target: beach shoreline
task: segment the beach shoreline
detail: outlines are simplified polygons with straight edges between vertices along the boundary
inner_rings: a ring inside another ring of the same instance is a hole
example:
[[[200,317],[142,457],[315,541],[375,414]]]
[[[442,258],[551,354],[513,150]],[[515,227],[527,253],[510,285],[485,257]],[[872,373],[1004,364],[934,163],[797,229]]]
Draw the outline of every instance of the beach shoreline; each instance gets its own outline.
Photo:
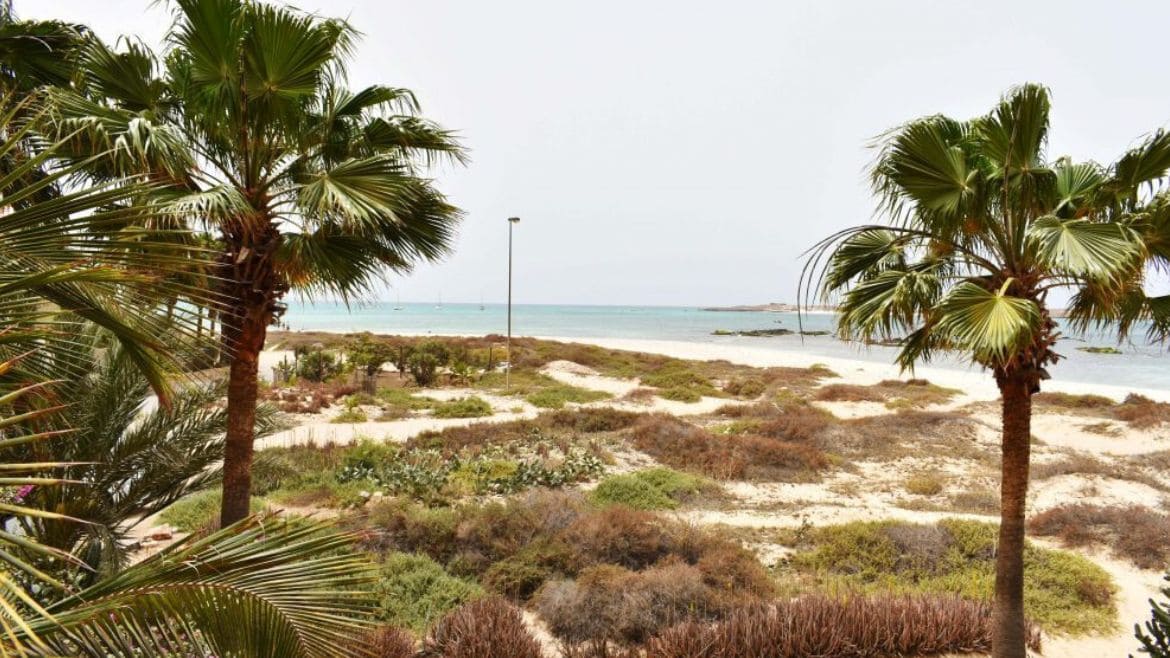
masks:
[[[968,398],[984,400],[997,399],[999,394],[991,374],[974,368],[967,370],[926,365],[915,369],[913,373],[903,372],[896,364],[870,360],[833,357],[788,350],[730,343],[702,342],[657,339],[534,335],[513,337],[595,345],[603,348],[656,354],[690,360],[721,360],[757,367],[807,367],[817,364],[827,366],[839,375],[845,384],[871,385],[885,379],[897,379],[911,376],[927,379],[938,385],[962,390]],[[1120,401],[1133,392],[1161,402],[1170,402],[1170,380],[1165,389],[1145,387],[1128,387],[1055,378],[1041,383],[1042,391],[1067,393],[1076,395],[1091,394],[1102,395]],[[483,336],[463,333],[401,332],[369,332],[381,336],[458,338]],[[337,335],[364,333],[343,329],[315,329],[310,331],[281,330],[293,334],[318,333]],[[275,346],[268,346],[269,358],[265,359],[262,369],[276,364],[271,355]]]

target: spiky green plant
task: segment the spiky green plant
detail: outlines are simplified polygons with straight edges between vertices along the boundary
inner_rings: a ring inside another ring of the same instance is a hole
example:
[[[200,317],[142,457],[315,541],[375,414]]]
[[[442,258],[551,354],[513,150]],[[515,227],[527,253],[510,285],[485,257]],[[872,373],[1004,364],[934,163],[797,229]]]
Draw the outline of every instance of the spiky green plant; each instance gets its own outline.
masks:
[[[1160,590],[1165,600],[1161,602],[1150,599],[1151,619],[1143,625],[1135,624],[1135,635],[1142,645],[1140,653],[1146,654],[1152,658],[1170,658],[1170,587],[1166,587]],[[1170,583],[1170,573],[1164,578]]]
[[[62,435],[51,442],[0,453],[0,461],[51,460],[72,463],[58,472],[66,481],[51,487],[39,487],[25,496],[26,502],[85,522],[62,519],[27,518],[22,524],[25,535],[40,543],[77,556],[87,567],[76,571],[75,579],[85,583],[114,574],[126,565],[127,534],[143,521],[188,494],[218,482],[227,415],[222,403],[223,383],[190,381],[177,389],[167,407],[156,404],[146,380],[118,346],[99,350],[104,334],[89,331],[72,339],[80,346],[90,341],[94,355],[80,350],[56,355],[49,362],[58,374],[49,394],[65,407],[42,422],[45,427],[61,430]],[[266,436],[281,426],[274,409],[263,405],[257,415],[257,436]]]
[[[1076,295],[1075,318],[1116,318],[1113,308],[1139,278],[1148,249],[1142,240],[1153,194],[1163,188],[1170,161],[1170,133],[1157,132],[1112,165],[1046,159],[1050,104],[1048,90],[1027,84],[1010,92],[986,115],[965,121],[937,115],[914,120],[880,137],[870,179],[881,210],[890,222],[847,228],[815,246],[805,267],[802,286],[838,303],[837,331],[844,339],[904,338],[897,360],[906,369],[941,352],[958,352],[991,371],[1001,392],[1003,411],[1001,517],[995,590],[994,655],[998,658],[1022,658],[1025,654],[1023,604],[1024,515],[1029,465],[1031,399],[1060,355],[1054,350],[1059,333],[1048,304],[1050,293],[1064,290]]]

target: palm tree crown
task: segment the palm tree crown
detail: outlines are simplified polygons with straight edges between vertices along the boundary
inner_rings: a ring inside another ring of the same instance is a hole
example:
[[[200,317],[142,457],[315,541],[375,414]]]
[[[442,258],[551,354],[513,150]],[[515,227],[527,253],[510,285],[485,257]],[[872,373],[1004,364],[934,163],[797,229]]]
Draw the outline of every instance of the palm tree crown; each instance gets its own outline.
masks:
[[[839,301],[838,331],[846,339],[905,338],[897,360],[907,368],[941,350],[959,351],[998,373],[1031,368],[1039,378],[1058,356],[1053,350],[1057,332],[1046,303],[1052,290],[1069,290],[1081,300],[1119,295],[1141,270],[1148,224],[1142,187],[1161,180],[1170,164],[1170,134],[1156,133],[1112,166],[1045,159],[1050,103],[1046,88],[1027,84],[1004,98],[990,114],[966,122],[935,115],[908,123],[883,136],[870,180],[881,207],[892,219],[890,225],[865,225],[845,230],[818,244],[805,270],[805,283],[819,282],[823,294]]]

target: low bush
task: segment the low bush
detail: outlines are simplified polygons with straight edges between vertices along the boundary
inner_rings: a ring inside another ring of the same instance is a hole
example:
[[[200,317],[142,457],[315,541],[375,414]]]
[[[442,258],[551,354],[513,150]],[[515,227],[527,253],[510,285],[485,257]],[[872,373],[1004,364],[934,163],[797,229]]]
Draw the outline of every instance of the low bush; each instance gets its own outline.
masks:
[[[449,613],[433,628],[426,642],[427,655],[439,658],[543,658],[542,646],[532,635],[525,624],[519,609],[499,598],[489,597],[469,602]]]
[[[310,350],[298,356],[296,363],[296,373],[299,378],[312,382],[319,383],[336,376],[342,372],[342,364],[338,356],[327,350]]]
[[[634,447],[662,463],[675,468],[696,470],[704,475],[718,479],[808,479],[829,465],[824,453],[812,446],[759,435],[741,435],[717,436],[706,430],[673,417],[664,415],[645,416],[634,428],[631,437]]]
[[[546,419],[550,427],[554,429],[565,429],[585,433],[612,432],[629,428],[640,418],[640,414],[615,409],[608,407],[592,407],[569,410],[560,410],[541,418]]]
[[[943,477],[936,473],[924,472],[914,474],[907,478],[904,485],[907,492],[911,494],[923,496],[935,496],[943,492],[945,485]]]
[[[591,493],[591,501],[601,505],[623,505],[635,509],[649,510],[658,509],[676,509],[680,503],[692,498],[711,486],[701,478],[667,468],[654,468],[623,475],[611,476],[601,481]]]
[[[160,520],[179,532],[205,534],[218,530],[222,499],[222,492],[218,488],[198,492],[181,499],[168,507],[160,514]],[[264,499],[253,497],[250,502],[250,513],[255,514],[264,511],[266,504]]]
[[[1056,507],[1034,515],[1028,522],[1028,530],[1032,535],[1055,537],[1066,547],[1077,547],[1095,543],[1109,546],[1116,557],[1126,559],[1140,568],[1161,570],[1170,566],[1170,515],[1140,505],[1118,506],[1106,506],[1083,503],[1075,503]]]
[[[559,383],[541,389],[527,395],[525,400],[536,407],[546,409],[562,409],[567,403],[583,404],[608,399],[612,397],[609,393]]]
[[[433,408],[432,415],[438,418],[471,418],[491,416],[494,412],[490,404],[481,398],[474,396],[470,396],[436,404]]]
[[[1033,403],[1037,405],[1073,409],[1096,409],[1113,407],[1116,403],[1113,399],[1103,396],[1090,394],[1086,395],[1079,395],[1060,392],[1043,392],[1033,395]]]
[[[728,603],[720,599],[717,592],[706,586],[699,568],[679,562],[672,562],[635,572],[618,566],[602,565],[591,567],[581,572],[575,580],[561,580],[548,583],[536,594],[534,606],[553,634],[567,643],[576,644],[603,641],[629,645],[642,643],[661,630],[688,619],[708,620],[722,615]]]
[[[818,389],[812,398],[819,401],[862,402],[881,402],[885,400],[886,396],[870,387],[846,384],[829,384]]]
[[[798,658],[806,656],[829,658],[869,658],[875,656],[934,656],[942,654],[988,653],[991,645],[991,606],[986,603],[969,601],[954,597],[898,596],[829,598],[818,596],[803,596],[798,598],[778,601],[773,607],[739,610],[725,620],[712,624],[690,621],[672,628],[650,641],[646,648],[646,658]],[[1027,645],[1036,652],[1041,649],[1041,635],[1036,627],[1028,626]]]
[[[683,388],[694,389],[699,392],[715,390],[708,378],[695,371],[684,361],[668,361],[656,370],[642,376],[641,381],[642,385],[663,389]]]
[[[740,398],[749,399],[754,399],[760,397],[767,389],[767,385],[763,380],[753,377],[746,378],[738,378],[728,381],[723,387],[723,391],[729,394]]]
[[[388,625],[382,625],[364,633],[354,641],[349,655],[359,655],[371,658],[413,658],[417,655],[415,639],[407,631]]]
[[[458,606],[482,595],[482,590],[476,584],[450,575],[437,563],[425,555],[399,554],[388,555],[380,567],[380,577],[375,587],[375,593],[380,601],[375,615],[378,621],[410,629],[417,634],[422,634],[444,615]]]
[[[406,356],[404,365],[417,385],[424,388],[435,384],[438,380],[438,374],[440,369],[448,364],[450,357],[450,351],[444,343],[439,341],[427,341],[414,346]]]
[[[414,448],[401,449],[388,443],[371,446],[370,442],[362,442],[353,448],[335,477],[339,483],[365,482],[373,488],[419,500],[435,502],[471,495],[504,494],[515,493],[534,486],[559,487],[591,479],[604,471],[604,466],[596,456],[586,451],[571,449],[558,457],[534,458],[522,460],[501,459],[486,452],[468,456],[459,454],[445,455],[439,451]]]
[[[1121,404],[1116,406],[1113,411],[1114,417],[1125,422],[1136,428],[1150,428],[1166,423],[1170,423],[1170,403],[1158,402],[1137,394],[1129,394]]]
[[[353,407],[344,410],[329,420],[332,423],[363,423],[368,421],[368,416],[361,408]]]
[[[1137,482],[1158,490],[1167,490],[1166,485],[1157,478],[1150,475],[1136,462],[1116,459],[1107,461],[1082,453],[1072,453],[1060,459],[1034,464],[1031,473],[1032,479],[1040,480],[1069,475],[1093,476]]]
[[[989,600],[994,589],[994,557],[997,534],[996,525],[949,519],[930,526],[897,522],[857,522],[816,529],[806,534],[801,547],[791,560],[797,571],[812,577],[812,583],[827,592],[852,591],[867,593],[951,594],[975,601]],[[1052,633],[1083,634],[1113,630],[1115,623],[1114,586],[1108,574],[1089,560],[1070,553],[1039,548],[1029,543],[1025,549],[1025,611],[1033,621]]]
[[[658,397],[667,400],[688,403],[696,403],[702,400],[702,394],[698,391],[692,388],[683,386],[678,386],[665,389],[661,389],[658,393]]]
[[[757,598],[772,592],[771,578],[753,554],[734,543],[697,528],[645,512],[618,506],[598,510],[588,505],[579,493],[535,490],[519,498],[481,505],[464,505],[439,511],[394,499],[373,505],[361,526],[366,530],[366,547],[380,552],[395,551],[426,553],[456,574],[476,578],[488,589],[518,601],[525,601],[547,581],[572,578],[590,566],[615,565],[635,572],[671,559],[696,567],[706,586],[730,596]]]

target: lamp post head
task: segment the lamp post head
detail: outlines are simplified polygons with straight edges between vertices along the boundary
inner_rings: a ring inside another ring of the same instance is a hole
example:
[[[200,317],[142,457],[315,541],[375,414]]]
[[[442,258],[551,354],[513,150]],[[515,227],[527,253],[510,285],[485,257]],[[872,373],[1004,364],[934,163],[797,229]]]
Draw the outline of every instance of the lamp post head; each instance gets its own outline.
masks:
[[[521,220],[520,219],[519,217],[512,217],[508,218],[508,221],[513,224],[517,223]]]

